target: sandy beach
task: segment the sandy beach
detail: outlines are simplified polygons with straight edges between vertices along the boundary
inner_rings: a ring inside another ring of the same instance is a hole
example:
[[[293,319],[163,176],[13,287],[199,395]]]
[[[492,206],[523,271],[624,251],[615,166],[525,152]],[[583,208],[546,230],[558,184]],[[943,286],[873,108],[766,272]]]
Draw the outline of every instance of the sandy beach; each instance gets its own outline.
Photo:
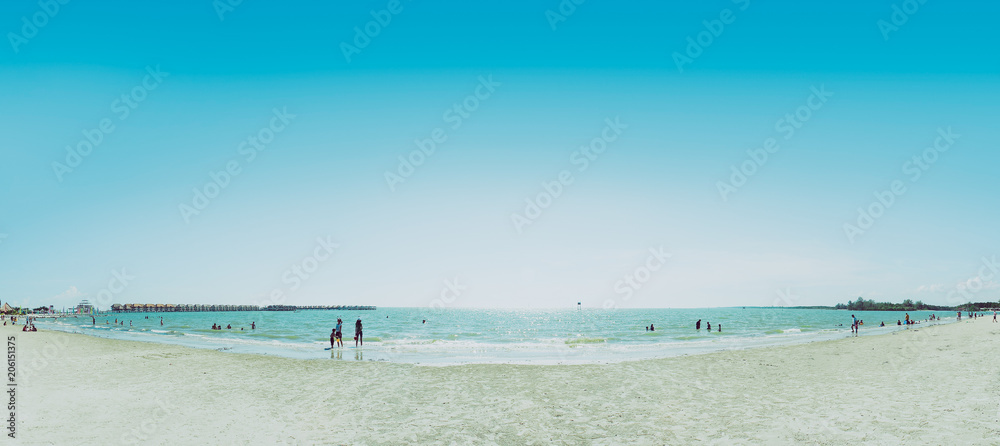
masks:
[[[1000,328],[1000,324],[982,318],[943,326],[916,328],[892,334],[805,344],[604,365],[538,366],[488,364],[438,367],[365,361],[362,352],[345,347],[340,360],[299,360],[105,339],[55,332],[22,333],[18,327],[2,327],[6,335],[17,337],[17,438],[22,444],[515,444],[887,444],[1000,444]]]

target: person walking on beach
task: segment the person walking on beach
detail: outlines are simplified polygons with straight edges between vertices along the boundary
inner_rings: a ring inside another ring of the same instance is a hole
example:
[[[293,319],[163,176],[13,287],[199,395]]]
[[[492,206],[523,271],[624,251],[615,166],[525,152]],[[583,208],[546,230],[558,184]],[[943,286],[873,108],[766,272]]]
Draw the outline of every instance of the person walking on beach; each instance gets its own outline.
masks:
[[[363,345],[363,339],[362,322],[360,318],[356,321],[356,333],[355,338],[356,342],[356,346],[357,348],[358,344]]]
[[[997,312],[998,311],[994,310],[993,318],[993,322],[997,322]]]
[[[700,330],[701,326],[701,320],[699,319],[696,323],[696,330]]]
[[[856,335],[858,330],[858,321],[856,317],[852,313],[852,333]]]

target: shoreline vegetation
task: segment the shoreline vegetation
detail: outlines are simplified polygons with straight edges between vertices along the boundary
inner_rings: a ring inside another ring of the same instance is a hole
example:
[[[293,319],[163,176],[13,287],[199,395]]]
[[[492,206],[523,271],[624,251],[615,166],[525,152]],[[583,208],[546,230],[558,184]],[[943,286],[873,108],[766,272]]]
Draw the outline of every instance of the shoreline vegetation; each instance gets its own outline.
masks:
[[[865,300],[859,297],[856,301],[850,301],[846,304],[841,303],[834,306],[799,306],[777,307],[745,306],[741,308],[776,308],[797,309],[830,310],[871,311],[953,311],[973,312],[1000,309],[1000,302],[975,302],[954,306],[945,306],[925,304],[920,301],[905,300],[901,303],[879,302],[872,300]]]
[[[985,317],[951,324],[912,328],[883,335],[608,364],[568,365],[481,364],[433,367],[397,363],[339,360],[301,360],[263,355],[228,353],[170,345],[108,339],[53,331],[23,333],[18,326],[0,327],[7,336],[16,336],[18,348],[19,440],[32,444],[90,444],[114,442],[129,444],[257,443],[294,444],[686,444],[700,442],[724,444],[993,444],[1000,435],[1000,354],[1000,325]],[[343,355],[362,355],[362,348]]]

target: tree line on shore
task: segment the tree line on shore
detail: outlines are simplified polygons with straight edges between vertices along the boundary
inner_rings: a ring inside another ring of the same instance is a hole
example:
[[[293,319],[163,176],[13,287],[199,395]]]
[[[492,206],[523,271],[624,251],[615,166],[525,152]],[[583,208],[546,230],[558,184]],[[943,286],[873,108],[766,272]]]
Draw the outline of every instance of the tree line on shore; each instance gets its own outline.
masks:
[[[956,306],[945,306],[925,304],[921,301],[914,302],[910,299],[906,299],[902,303],[880,302],[876,302],[870,299],[868,301],[860,297],[855,301],[849,301],[845,304],[841,303],[836,305],[833,309],[844,309],[854,311],[965,311],[979,311],[994,308],[1000,308],[1000,302],[982,302],[968,303]]]

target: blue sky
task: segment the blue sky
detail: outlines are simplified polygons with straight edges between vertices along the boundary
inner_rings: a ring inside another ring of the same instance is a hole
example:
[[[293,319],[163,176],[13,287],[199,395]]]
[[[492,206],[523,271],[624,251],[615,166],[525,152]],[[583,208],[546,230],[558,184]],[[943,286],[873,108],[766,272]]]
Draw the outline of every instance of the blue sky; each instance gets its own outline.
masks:
[[[127,2],[5,2],[0,8],[0,99],[4,105],[0,171],[0,300],[26,305],[73,305],[82,298],[111,302],[431,305],[445,293],[447,305],[461,307],[565,307],[582,300],[588,306],[687,307],[743,305],[829,305],[858,297],[897,301],[907,298],[941,304],[997,299],[998,284],[984,261],[1000,253],[995,192],[998,32],[992,22],[1000,6],[975,2],[872,2],[709,1],[681,5],[586,1],[552,24],[561,2],[247,2],[229,8],[205,0],[155,5]],[[879,211],[878,193],[891,189],[895,180],[907,189],[867,226],[857,209]],[[67,149],[85,148],[101,126],[111,129],[70,173]],[[410,172],[399,157],[421,157],[415,139],[443,141]],[[950,131],[950,144],[941,140],[915,181],[912,160]],[[732,170],[748,163],[754,172],[734,187]],[[356,28],[376,30],[363,47],[355,45]],[[240,174],[205,187],[233,164]],[[761,162],[760,152],[770,137],[779,148]],[[528,226],[521,223],[540,201],[546,205]],[[203,210],[194,190],[213,193]],[[710,43],[689,53],[689,39]],[[651,251],[669,253],[669,260],[651,259]],[[691,59],[678,70],[677,54]],[[720,182],[737,190],[720,194]],[[345,58],[344,44],[358,48]]]

